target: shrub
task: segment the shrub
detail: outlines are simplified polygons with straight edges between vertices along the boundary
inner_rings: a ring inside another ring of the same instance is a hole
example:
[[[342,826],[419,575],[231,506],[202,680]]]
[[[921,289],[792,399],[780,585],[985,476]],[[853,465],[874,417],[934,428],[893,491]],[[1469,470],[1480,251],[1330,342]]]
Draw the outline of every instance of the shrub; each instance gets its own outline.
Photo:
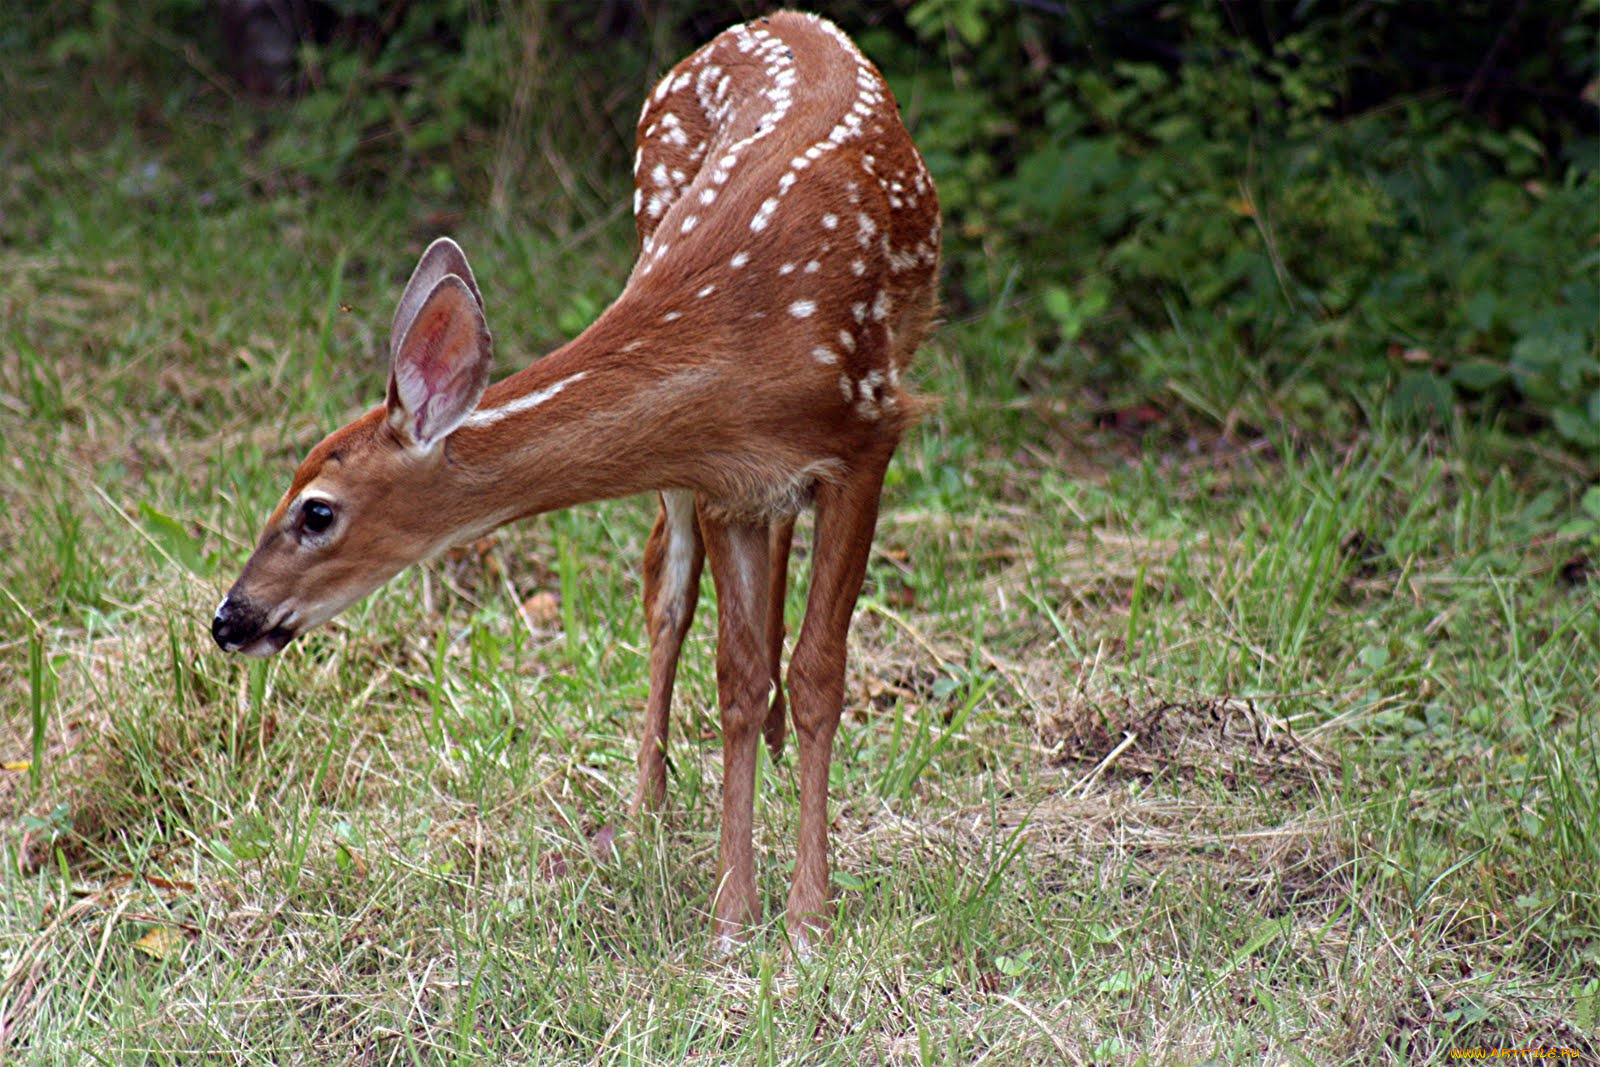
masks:
[[[1099,381],[1165,389],[1225,418],[1252,382],[1264,381],[1276,404],[1330,419],[1380,394],[1393,415],[1433,419],[1458,411],[1550,426],[1572,446],[1600,448],[1600,266],[1593,209],[1600,196],[1594,108],[1579,97],[1597,67],[1583,18],[1561,5],[1522,4],[1510,17],[1480,3],[1430,23],[1417,11],[1438,4],[1272,5],[1003,5],[991,0],[921,0],[909,20],[952,70],[928,66],[915,76],[910,93],[925,102],[920,132],[952,218],[954,273],[977,304],[994,299],[995,260],[1022,265],[1021,294],[1035,294],[1044,342],[1078,349],[1053,365],[1094,369]]]

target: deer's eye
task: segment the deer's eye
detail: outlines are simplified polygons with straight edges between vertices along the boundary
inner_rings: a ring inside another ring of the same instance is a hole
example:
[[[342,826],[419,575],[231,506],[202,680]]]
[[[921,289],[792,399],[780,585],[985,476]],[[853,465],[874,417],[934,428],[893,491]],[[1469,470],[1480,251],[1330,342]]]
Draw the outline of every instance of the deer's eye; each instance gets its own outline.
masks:
[[[332,507],[324,501],[313,499],[304,504],[301,511],[301,524],[304,531],[313,534],[323,534],[333,525],[335,516]]]

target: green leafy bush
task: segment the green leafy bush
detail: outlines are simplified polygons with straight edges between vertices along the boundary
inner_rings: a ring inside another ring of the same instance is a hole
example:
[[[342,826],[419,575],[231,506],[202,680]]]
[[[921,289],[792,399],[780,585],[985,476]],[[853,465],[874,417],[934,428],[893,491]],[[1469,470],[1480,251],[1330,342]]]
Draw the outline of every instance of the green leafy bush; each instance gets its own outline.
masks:
[[[950,217],[952,272],[969,304],[984,305],[1014,280],[995,263],[1018,265],[1024,302],[1034,296],[1042,341],[1069,349],[1037,367],[1057,368],[1116,394],[1157,389],[1225,419],[1307,416],[1338,420],[1381,399],[1389,412],[1406,418],[1497,417],[1523,428],[1547,424],[1572,447],[1600,448],[1599,256],[1595,208],[1600,199],[1593,107],[1578,95],[1596,68],[1575,11],[1530,4],[1519,22],[1489,7],[1467,22],[1440,21],[1413,50],[1440,52],[1453,41],[1487,70],[1496,48],[1520,65],[1496,78],[1539,85],[1539,96],[1498,91],[1496,117],[1472,109],[1473,83],[1428,85],[1388,59],[1390,39],[1360,17],[1416,18],[1415,5],[1299,5],[1294,19],[1269,5],[1257,15],[1284,20],[1276,27],[1229,24],[1212,4],[1005,6],[989,0],[921,0],[908,17],[926,45],[943,49],[949,69],[927,65],[905,82],[903,94],[919,102],[919,132]]]

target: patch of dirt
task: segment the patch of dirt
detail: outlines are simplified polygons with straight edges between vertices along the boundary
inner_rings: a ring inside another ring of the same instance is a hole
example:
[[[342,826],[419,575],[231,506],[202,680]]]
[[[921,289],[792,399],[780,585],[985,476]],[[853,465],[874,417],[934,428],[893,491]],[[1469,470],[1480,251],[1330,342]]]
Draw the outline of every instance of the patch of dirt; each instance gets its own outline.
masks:
[[[1338,773],[1340,763],[1332,753],[1296,736],[1286,721],[1265,712],[1249,699],[1222,696],[1184,701],[1162,701],[1140,708],[1127,701],[1118,706],[1090,703],[1069,706],[1038,724],[1040,739],[1051,754],[1051,766],[1083,769],[1078,788],[1087,793],[1097,782],[1156,781],[1217,783],[1230,790],[1252,785],[1281,793],[1298,792]]]

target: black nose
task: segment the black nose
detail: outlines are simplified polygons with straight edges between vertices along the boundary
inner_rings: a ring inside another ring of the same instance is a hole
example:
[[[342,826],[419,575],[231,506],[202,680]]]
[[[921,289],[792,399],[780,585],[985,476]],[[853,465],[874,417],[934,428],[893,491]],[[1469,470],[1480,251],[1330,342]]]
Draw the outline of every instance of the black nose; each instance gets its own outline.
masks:
[[[218,608],[212,621],[211,630],[214,640],[225,651],[234,651],[254,637],[260,628],[254,610],[229,596]]]

